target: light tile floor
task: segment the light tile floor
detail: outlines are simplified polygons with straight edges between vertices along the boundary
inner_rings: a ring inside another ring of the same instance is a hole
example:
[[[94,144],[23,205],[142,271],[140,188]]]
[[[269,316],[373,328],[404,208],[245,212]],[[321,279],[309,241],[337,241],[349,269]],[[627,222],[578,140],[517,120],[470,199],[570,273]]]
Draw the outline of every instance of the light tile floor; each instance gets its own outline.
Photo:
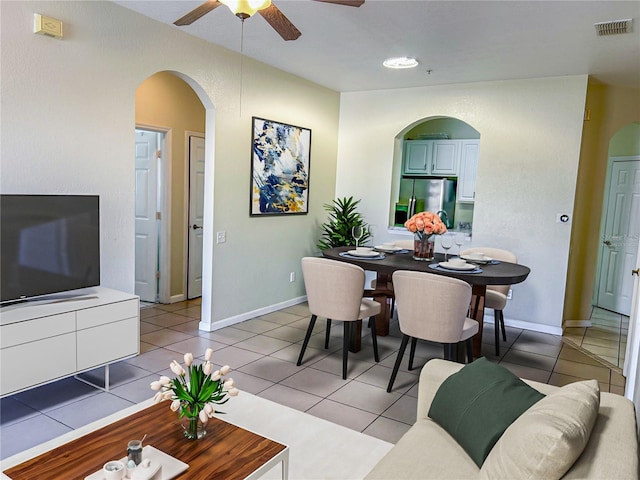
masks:
[[[621,374],[625,357],[629,317],[617,313],[594,307],[590,319],[591,327],[575,327],[565,328],[563,338],[571,344],[579,347],[587,353]]]
[[[231,374],[240,389],[390,442],[396,442],[415,421],[418,376],[422,365],[430,358],[442,358],[443,348],[437,344],[419,341],[414,371],[407,371],[408,352],[403,362],[392,392],[387,394],[386,388],[401,340],[397,321],[392,321],[389,336],[379,338],[380,362],[374,363],[370,335],[363,336],[363,351],[349,355],[349,371],[347,380],[341,379],[341,328],[334,328],[329,350],[324,349],[324,321],[318,321],[301,367],[295,365],[309,320],[309,313],[306,304],[291,307],[212,332],[199,331],[200,301],[196,300],[174,304],[151,306],[141,310],[141,356],[111,365],[111,389],[107,394],[72,377],[4,398],[0,402],[0,458],[4,458],[151,397],[149,383],[162,374],[173,376],[168,367],[173,358],[180,361],[185,351],[201,357],[208,346],[215,350],[213,361],[218,365],[229,364],[234,370]],[[482,354],[522,377],[550,384],[562,385],[583,379],[597,378],[603,390],[623,394],[625,380],[620,374],[565,343],[561,337],[507,327],[508,341],[501,344],[501,356],[494,356],[492,325],[488,325]],[[102,382],[104,368],[83,375],[95,382]]]

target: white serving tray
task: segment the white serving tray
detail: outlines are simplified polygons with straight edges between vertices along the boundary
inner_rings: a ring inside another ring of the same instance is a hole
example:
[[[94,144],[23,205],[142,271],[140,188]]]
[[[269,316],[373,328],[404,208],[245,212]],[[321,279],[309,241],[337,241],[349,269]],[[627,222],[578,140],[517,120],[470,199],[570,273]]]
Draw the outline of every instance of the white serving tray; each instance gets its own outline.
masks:
[[[149,445],[143,447],[142,458],[151,460],[152,464],[159,463],[162,465],[162,470],[160,480],[171,480],[183,472],[188,469],[189,465]],[[102,469],[86,477],[85,480],[104,480],[104,475]],[[120,459],[126,466],[127,461],[127,457]],[[131,477],[125,475],[124,479],[130,479]]]

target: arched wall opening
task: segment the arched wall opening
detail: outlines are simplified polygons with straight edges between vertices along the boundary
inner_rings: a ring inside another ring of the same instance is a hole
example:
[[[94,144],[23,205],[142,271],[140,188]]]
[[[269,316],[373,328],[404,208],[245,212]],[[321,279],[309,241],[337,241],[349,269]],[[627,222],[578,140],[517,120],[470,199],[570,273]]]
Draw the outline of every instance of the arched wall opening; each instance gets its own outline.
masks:
[[[597,254],[593,256],[597,259],[591,305],[593,309],[589,322],[585,322],[584,333],[575,328],[566,329],[565,333],[571,340],[579,344],[581,348],[620,369],[624,366],[629,325],[629,317],[632,308],[633,278],[630,273],[638,264],[638,244],[640,236],[640,188],[636,180],[640,177],[640,122],[633,122],[617,130],[609,141],[607,165],[600,226],[600,239]],[[602,330],[607,332],[608,339],[600,338]]]
[[[166,147],[169,152],[163,153],[163,167],[159,176],[161,215],[164,225],[159,236],[161,247],[160,264],[160,302],[171,303],[187,299],[187,289],[189,246],[189,138],[194,135],[203,137],[205,144],[205,192],[204,209],[209,212],[204,215],[212,224],[213,213],[213,135],[206,134],[213,131],[215,112],[211,100],[198,83],[188,76],[176,71],[162,71],[150,76],[140,84],[136,91],[136,127],[166,133]],[[211,248],[207,249],[206,244],[212,245],[205,225],[202,253],[203,283],[211,283]],[[209,261],[204,260],[208,255]]]
[[[475,176],[479,164],[477,155],[469,164],[464,152],[466,147],[463,141],[473,141],[475,145],[479,145],[480,137],[480,132],[467,123],[454,117],[434,116],[415,121],[400,132],[395,139],[393,171],[390,204],[389,224],[391,228],[403,230],[402,224],[405,216],[410,216],[409,205],[410,196],[415,194],[416,179],[427,178],[450,178],[455,182],[456,190],[456,196],[453,219],[449,219],[451,229],[458,229],[461,225],[471,230],[473,221],[473,198],[461,199],[460,182],[464,171],[463,164],[472,166],[471,171],[467,171],[467,179],[473,182],[473,191],[475,187]],[[431,143],[431,159],[436,160],[438,146],[444,146],[453,157],[455,165],[453,170],[443,173],[436,171],[409,173],[406,168],[407,149],[413,142],[418,143],[422,142]]]

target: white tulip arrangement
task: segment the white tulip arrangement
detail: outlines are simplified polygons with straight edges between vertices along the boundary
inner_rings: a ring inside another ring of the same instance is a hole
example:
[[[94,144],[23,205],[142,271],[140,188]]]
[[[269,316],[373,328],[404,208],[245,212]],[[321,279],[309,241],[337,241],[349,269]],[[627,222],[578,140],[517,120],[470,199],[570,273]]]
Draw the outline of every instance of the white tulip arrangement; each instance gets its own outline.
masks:
[[[152,390],[157,392],[153,398],[156,403],[167,400],[171,400],[171,410],[179,413],[180,418],[187,417],[189,421],[184,434],[189,438],[197,438],[197,427],[198,419],[204,426],[216,412],[216,405],[226,403],[230,397],[237,396],[239,392],[232,377],[224,381],[222,377],[230,372],[230,368],[227,364],[219,370],[213,371],[213,365],[210,361],[213,353],[212,349],[208,348],[205,353],[205,363],[196,365],[192,354],[187,352],[184,356],[184,363],[187,368],[188,372],[175,360],[171,361],[170,368],[177,376],[174,380],[164,376],[150,384]]]

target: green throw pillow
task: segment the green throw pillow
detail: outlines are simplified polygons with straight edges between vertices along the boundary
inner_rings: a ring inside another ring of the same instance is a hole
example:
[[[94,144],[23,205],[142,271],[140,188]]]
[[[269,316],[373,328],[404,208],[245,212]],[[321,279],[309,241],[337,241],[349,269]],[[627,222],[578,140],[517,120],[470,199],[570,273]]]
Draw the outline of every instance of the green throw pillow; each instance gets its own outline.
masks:
[[[440,386],[432,402],[428,415],[452,436],[480,468],[495,444],[509,425],[534,404],[545,396],[525,383],[504,367],[493,363],[483,357],[465,366],[461,370],[447,378]]]

